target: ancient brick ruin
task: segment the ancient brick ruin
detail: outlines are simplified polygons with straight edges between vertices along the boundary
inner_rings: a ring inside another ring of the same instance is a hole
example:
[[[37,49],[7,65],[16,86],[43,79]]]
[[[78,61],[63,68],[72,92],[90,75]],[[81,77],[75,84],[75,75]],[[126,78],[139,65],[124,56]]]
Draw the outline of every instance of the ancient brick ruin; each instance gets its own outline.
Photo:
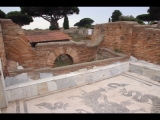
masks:
[[[120,50],[124,53],[135,57],[139,59],[145,60],[156,64],[160,64],[160,29],[154,28],[152,26],[148,25],[139,25],[138,23],[134,22],[124,22],[120,21],[122,22],[115,22],[103,24],[99,24],[94,27],[94,32],[92,36],[92,40],[94,41],[96,36],[104,35],[104,39],[100,46],[108,48],[112,50],[116,50],[116,49]]]
[[[70,41],[72,42],[43,43],[39,43],[33,48],[32,48],[25,35],[23,30],[19,26],[8,19],[0,19],[0,56],[2,60],[2,66],[4,71],[6,71],[9,64],[15,61],[25,68],[29,68],[36,69],[46,67],[54,67],[54,62],[59,55],[63,54],[67,54],[72,57],[74,63],[79,63],[88,62],[94,59],[97,53],[100,48],[108,48],[112,50],[120,50],[124,53],[130,56],[131,55],[137,58],[152,62],[160,65],[160,30],[152,27],[148,25],[139,25],[135,22],[117,22],[102,24],[95,25],[91,38],[92,38],[90,43],[86,44],[82,42],[76,42]]]

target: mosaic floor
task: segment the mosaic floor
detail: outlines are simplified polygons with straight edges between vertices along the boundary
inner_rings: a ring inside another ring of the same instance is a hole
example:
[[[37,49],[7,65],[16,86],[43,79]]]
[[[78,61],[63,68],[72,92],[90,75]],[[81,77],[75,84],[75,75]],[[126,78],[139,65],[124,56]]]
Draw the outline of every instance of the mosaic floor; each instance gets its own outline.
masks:
[[[17,101],[10,102],[8,108],[5,108],[0,111],[3,113],[160,113],[160,83],[153,81],[148,78],[134,73],[129,73],[129,72],[119,76],[108,79],[80,87],[48,95],[30,99],[28,99]]]

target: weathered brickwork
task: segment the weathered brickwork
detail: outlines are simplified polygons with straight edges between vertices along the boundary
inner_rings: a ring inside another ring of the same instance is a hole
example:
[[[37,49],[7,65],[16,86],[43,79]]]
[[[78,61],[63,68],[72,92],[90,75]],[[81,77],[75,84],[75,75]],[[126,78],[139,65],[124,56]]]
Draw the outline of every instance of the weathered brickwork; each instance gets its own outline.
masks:
[[[54,62],[57,57],[62,54],[67,54],[71,56],[74,62],[75,63],[79,63],[91,61],[94,57],[96,53],[97,47],[87,47],[86,44],[82,43],[78,42],[80,43],[68,42],[67,44],[62,42],[60,43],[39,43],[35,48],[31,47],[31,46],[26,37],[23,30],[18,25],[14,23],[9,19],[0,19],[0,23],[2,27],[2,35],[1,42],[3,42],[5,47],[2,46],[1,49],[5,50],[4,55],[5,56],[8,61],[6,64],[12,67],[8,67],[9,72],[10,71],[15,68],[10,65],[11,62],[9,61],[15,62],[13,61],[20,63],[18,64],[22,66],[25,68],[31,68],[35,69],[45,67],[54,67]],[[5,57],[1,57],[4,58],[6,58]]]
[[[74,65],[76,63],[90,62],[89,61],[93,60],[96,53],[97,47],[88,47],[83,43],[78,43],[76,44],[75,42],[69,43],[63,43],[57,42],[59,43],[45,43],[37,44],[35,49],[36,53],[35,51],[37,57],[36,68],[47,67],[54,67],[54,62],[59,55],[64,54],[70,55],[72,57]]]
[[[102,43],[101,42],[101,47],[105,47],[110,49],[113,50],[117,49],[128,55],[131,55],[139,59],[141,59],[152,62],[156,64],[160,64],[160,29],[152,28],[148,25],[138,25],[138,23],[134,22],[112,22],[114,23],[109,23],[96,25],[93,31],[92,39],[94,42],[94,40],[97,36],[104,35],[104,39]]]
[[[13,61],[17,62],[25,68],[31,68],[36,69],[46,67],[54,67],[54,62],[59,55],[63,54],[67,54],[71,56],[74,64],[92,61],[95,58],[96,54],[100,48],[108,48],[112,50],[119,50],[128,55],[132,55],[139,59],[141,59],[155,63],[160,65],[160,29],[157,29],[150,26],[144,25],[139,25],[135,22],[117,22],[102,24],[95,25],[91,39],[91,43],[87,44],[80,42],[65,42],[43,43],[38,43],[35,48],[31,47],[30,43],[28,42],[23,30],[19,26],[8,19],[0,19],[0,27],[1,25],[0,34],[0,49],[1,51],[0,56],[2,60],[3,66],[7,66]],[[7,70],[12,70],[11,68]]]
[[[2,63],[2,69],[4,70],[7,64],[6,56],[5,51],[3,40],[2,34],[1,23],[0,26],[0,56]]]
[[[34,66],[34,61],[33,63],[34,58],[34,54],[29,42],[28,42],[23,30],[23,29],[19,28],[21,27],[11,21],[10,19],[0,19],[0,22],[2,30],[2,36],[5,48],[6,57],[8,60],[12,60],[17,62],[21,65],[23,64],[24,67],[30,67]]]

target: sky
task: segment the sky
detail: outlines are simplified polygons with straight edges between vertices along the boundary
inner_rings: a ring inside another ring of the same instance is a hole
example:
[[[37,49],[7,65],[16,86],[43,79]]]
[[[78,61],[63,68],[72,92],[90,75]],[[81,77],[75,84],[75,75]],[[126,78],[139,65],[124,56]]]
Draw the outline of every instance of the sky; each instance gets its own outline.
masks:
[[[74,27],[74,24],[80,21],[81,19],[86,18],[90,18],[95,21],[94,22],[93,25],[98,24],[107,23],[109,18],[110,18],[114,10],[120,10],[122,14],[122,15],[127,16],[127,15],[131,15],[135,17],[138,15],[143,14],[147,14],[147,9],[148,11],[149,7],[111,7],[105,6],[107,7],[78,7],[80,11],[78,15],[76,14],[75,14],[68,16],[69,21],[69,25],[70,27]],[[50,25],[50,23],[42,18],[41,17],[37,17],[32,19],[35,20],[28,25],[22,26],[22,28],[27,29],[33,29],[37,28],[42,29],[48,29]],[[0,7],[0,11],[1,10],[7,14],[8,12],[15,11],[20,11],[20,7]],[[64,19],[63,18],[59,20],[58,19],[59,27],[62,27]]]

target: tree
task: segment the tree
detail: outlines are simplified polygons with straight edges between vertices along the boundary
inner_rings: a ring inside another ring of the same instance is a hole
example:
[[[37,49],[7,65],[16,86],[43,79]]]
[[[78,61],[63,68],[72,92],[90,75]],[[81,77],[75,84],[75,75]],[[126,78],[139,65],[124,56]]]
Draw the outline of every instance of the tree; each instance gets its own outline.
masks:
[[[119,17],[119,21],[136,21],[136,19],[131,15],[129,16],[121,16]]]
[[[121,21],[135,21],[139,23],[140,24],[145,24],[143,21],[137,18],[133,18],[135,17],[131,15],[129,16],[120,16],[119,19]]]
[[[149,14],[142,14],[140,15],[139,15],[135,18],[146,22],[148,22],[148,25],[151,20]]]
[[[69,29],[69,24],[68,17],[66,16],[64,17],[63,28],[65,29]]]
[[[137,18],[136,19],[136,20],[139,24],[144,25],[146,24],[141,20]]]
[[[149,15],[151,21],[157,20],[155,21],[160,21],[160,7],[149,7],[148,11],[146,11],[150,14]]]
[[[0,18],[6,18],[6,14],[1,10],[0,11]]]
[[[108,21],[109,22],[111,22],[110,17]]]
[[[49,22],[50,22],[50,28],[55,29],[59,29],[58,20],[64,18],[66,16],[74,14],[79,14],[79,8],[77,7],[19,7],[21,8],[21,12],[24,13],[25,13],[33,17],[41,17]]]
[[[17,11],[13,11],[8,13],[7,12],[6,18],[11,19],[13,22],[17,24],[21,27],[25,25],[29,25],[31,21],[32,23],[33,21],[32,17],[27,15],[28,14],[22,14],[21,12]]]
[[[119,17],[123,14],[118,10],[114,10],[114,12],[112,14],[111,19],[112,17],[112,22],[119,21]]]
[[[88,28],[92,27],[91,24],[95,21],[90,18],[84,18],[82,19],[78,22],[73,25],[75,26]]]

